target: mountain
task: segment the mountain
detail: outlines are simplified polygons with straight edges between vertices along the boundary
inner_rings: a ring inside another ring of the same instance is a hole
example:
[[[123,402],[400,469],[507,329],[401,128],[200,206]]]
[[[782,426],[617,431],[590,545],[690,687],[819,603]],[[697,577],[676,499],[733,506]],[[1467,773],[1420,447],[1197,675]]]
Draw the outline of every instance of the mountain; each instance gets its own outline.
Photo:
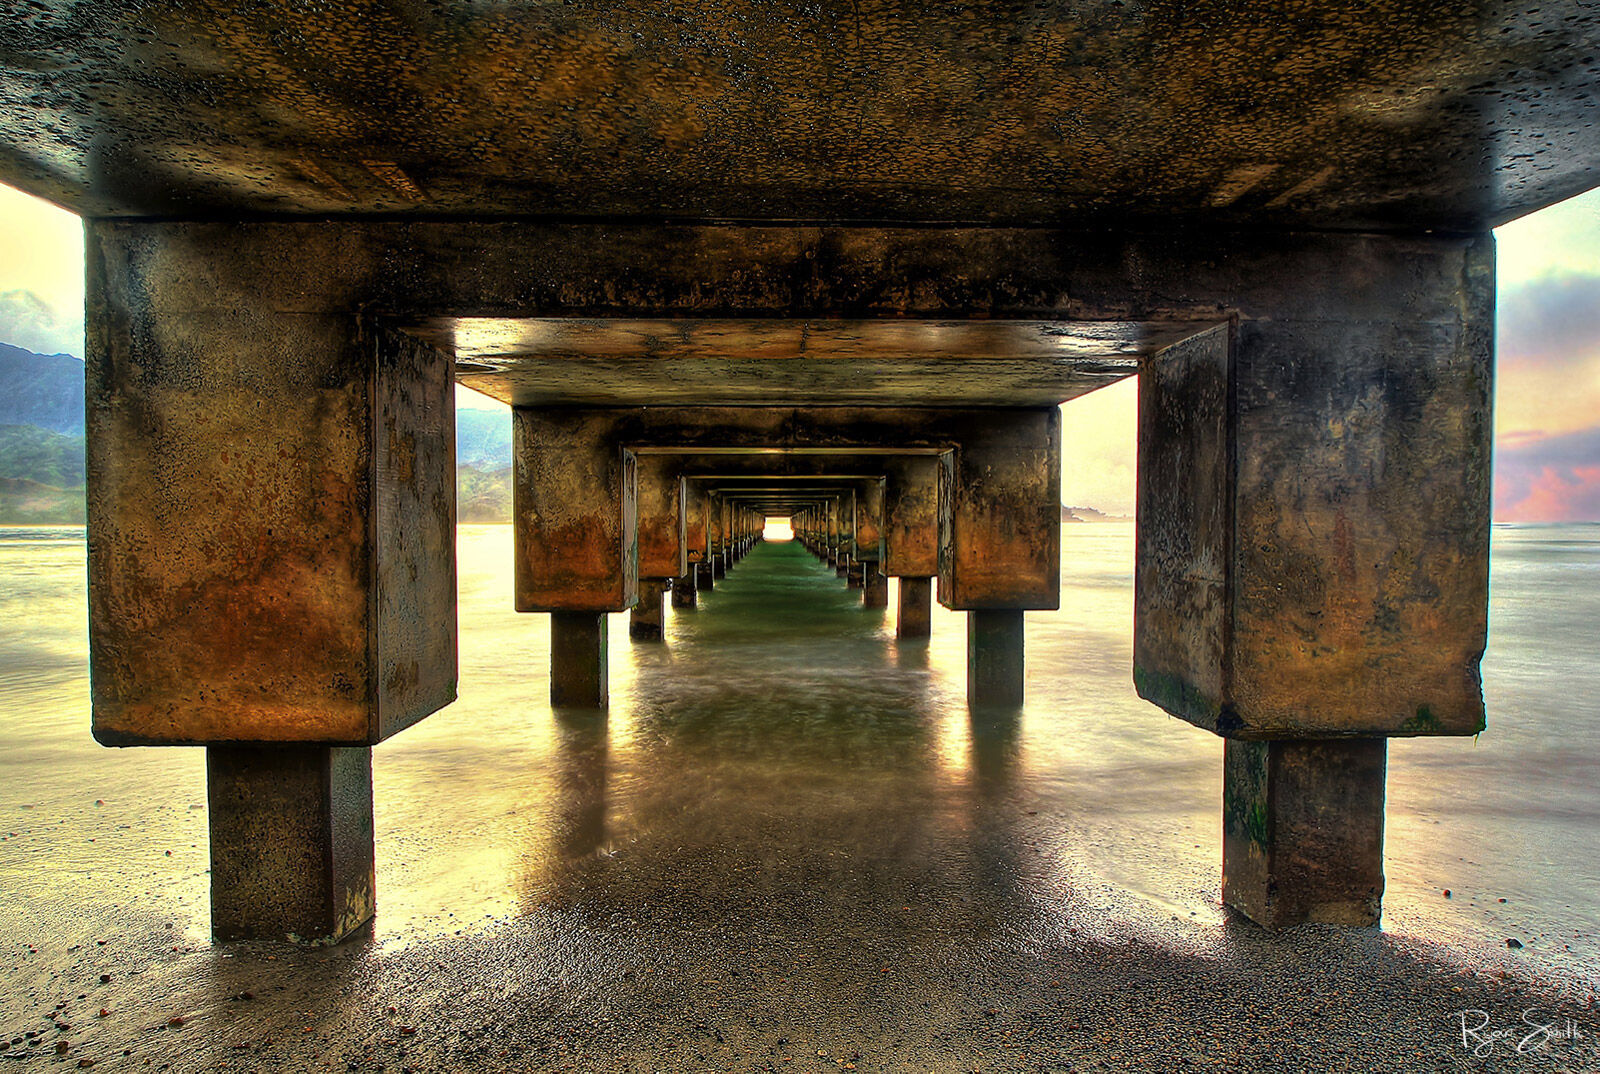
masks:
[[[475,467],[489,472],[511,466],[511,416],[509,412],[463,408],[456,410],[457,459],[459,465]]]
[[[84,365],[81,360],[67,354],[41,355],[19,347],[0,342],[0,426],[33,426],[56,433],[81,436],[84,430],[85,392]]]
[[[1091,507],[1061,505],[1061,521],[1065,523],[1084,523],[1125,522],[1133,520],[1127,516],[1107,514]]]

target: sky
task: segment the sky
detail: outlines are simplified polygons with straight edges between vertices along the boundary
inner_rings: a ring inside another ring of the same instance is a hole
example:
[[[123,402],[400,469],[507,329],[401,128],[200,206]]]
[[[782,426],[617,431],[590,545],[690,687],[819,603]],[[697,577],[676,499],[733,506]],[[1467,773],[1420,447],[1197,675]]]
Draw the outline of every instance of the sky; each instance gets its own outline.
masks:
[[[1498,522],[1600,521],[1600,193],[1599,189],[1498,228],[1498,303],[1495,435],[1495,517]],[[38,352],[82,355],[83,247],[79,219],[61,209],[0,185],[0,340]],[[1064,406],[1062,502],[1121,514],[1133,513],[1137,382],[1131,378]],[[500,410],[501,404],[461,388],[459,406]]]

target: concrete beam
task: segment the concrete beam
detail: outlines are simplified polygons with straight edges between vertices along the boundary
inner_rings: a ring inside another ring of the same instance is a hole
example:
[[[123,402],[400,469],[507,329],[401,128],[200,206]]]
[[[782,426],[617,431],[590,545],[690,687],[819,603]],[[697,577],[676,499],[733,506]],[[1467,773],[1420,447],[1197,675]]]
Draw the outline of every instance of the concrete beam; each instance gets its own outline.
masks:
[[[619,411],[588,408],[518,408],[513,411],[515,566],[515,607],[522,612],[623,611],[637,600],[638,558],[636,514],[636,459],[618,440]]]
[[[323,276],[312,252],[270,242],[269,250],[201,242],[184,228],[95,223],[87,227],[87,529],[93,731],[105,745],[293,743],[361,745],[379,742],[452,701],[456,695],[454,408],[450,357],[428,346],[335,312],[341,297],[315,291]],[[263,297],[290,286],[302,289],[301,301],[288,310]]]
[[[1487,636],[1494,279],[1491,241],[1437,247],[1435,261],[1392,290],[1329,291],[1329,256],[1339,241],[1293,274],[1318,296],[1315,320],[1297,304],[1278,319],[1249,322],[1194,339],[1147,364],[1141,388],[1135,677],[1141,695],[1193,723],[1231,737],[1257,739],[1476,734],[1485,724],[1478,666]]]

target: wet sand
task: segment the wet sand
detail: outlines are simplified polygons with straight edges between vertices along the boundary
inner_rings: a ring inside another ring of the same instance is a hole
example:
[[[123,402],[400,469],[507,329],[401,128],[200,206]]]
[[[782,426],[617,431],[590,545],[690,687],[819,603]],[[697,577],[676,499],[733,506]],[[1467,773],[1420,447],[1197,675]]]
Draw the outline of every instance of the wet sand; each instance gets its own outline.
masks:
[[[1392,816],[1386,931],[1302,929],[1275,936],[1231,918],[1217,905],[1219,752],[1210,737],[1134,706],[1124,718],[1094,677],[1120,645],[1115,579],[1069,581],[1070,621],[1030,625],[1030,706],[1016,719],[973,723],[961,702],[960,619],[939,615],[931,646],[896,646],[890,617],[863,611],[832,574],[774,545],[738,566],[698,610],[672,617],[665,646],[630,646],[622,619],[613,621],[613,708],[609,719],[558,717],[543,706],[546,622],[506,612],[498,531],[465,537],[462,587],[463,701],[375,751],[380,916],[365,933],[333,949],[208,943],[203,762],[200,750],[102,750],[87,739],[81,638],[9,628],[0,640],[0,692],[8,749],[0,764],[0,1028],[15,1063],[110,1069],[373,1070],[1590,1070],[1600,1068],[1591,932],[1595,901],[1530,881],[1517,888],[1452,858],[1489,858],[1492,848],[1451,845],[1453,817],[1433,818],[1421,799]],[[7,585],[38,623],[71,622],[81,545],[41,550]]]

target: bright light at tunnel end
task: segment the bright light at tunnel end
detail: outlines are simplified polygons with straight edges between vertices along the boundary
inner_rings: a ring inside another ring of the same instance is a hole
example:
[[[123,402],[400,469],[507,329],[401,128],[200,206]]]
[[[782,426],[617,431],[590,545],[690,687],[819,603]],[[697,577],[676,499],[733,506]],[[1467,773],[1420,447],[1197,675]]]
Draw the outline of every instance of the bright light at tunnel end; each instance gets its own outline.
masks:
[[[763,539],[767,541],[789,541],[794,538],[790,517],[768,517],[765,522],[763,533]]]

